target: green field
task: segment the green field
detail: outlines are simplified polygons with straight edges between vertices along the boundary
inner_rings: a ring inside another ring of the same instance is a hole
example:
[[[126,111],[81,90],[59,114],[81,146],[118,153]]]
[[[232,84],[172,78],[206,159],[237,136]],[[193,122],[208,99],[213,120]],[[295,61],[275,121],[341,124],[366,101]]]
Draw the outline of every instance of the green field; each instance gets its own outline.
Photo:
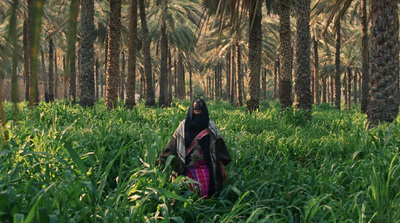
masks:
[[[244,108],[237,109],[224,102],[208,102],[210,116],[219,127],[233,158],[233,162],[227,166],[228,178],[220,198],[205,200],[200,199],[188,189],[189,178],[180,177],[171,183],[170,176],[171,166],[155,166],[156,158],[186,113],[189,102],[175,102],[171,109],[147,108],[141,103],[132,110],[124,109],[122,105],[111,111],[106,110],[103,102],[99,102],[92,108],[84,109],[78,105],[70,105],[65,101],[51,104],[42,103],[32,111],[25,103],[19,104],[19,122],[8,121],[6,128],[7,141],[2,143],[0,153],[0,222],[238,222],[400,222],[400,160],[398,156],[400,143],[400,125],[398,119],[392,124],[369,129],[366,125],[366,115],[361,114],[359,106],[350,111],[338,111],[326,103],[313,108],[312,121],[308,122],[299,115],[295,116],[290,111],[281,117],[278,102],[262,102],[260,111],[249,115]],[[7,120],[12,119],[12,103],[5,103]]]

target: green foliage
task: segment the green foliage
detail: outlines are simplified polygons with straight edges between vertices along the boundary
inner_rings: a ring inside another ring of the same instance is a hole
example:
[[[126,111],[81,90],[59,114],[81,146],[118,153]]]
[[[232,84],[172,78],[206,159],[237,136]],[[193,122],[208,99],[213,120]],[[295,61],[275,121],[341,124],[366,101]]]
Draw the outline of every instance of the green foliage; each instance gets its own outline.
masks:
[[[211,117],[219,127],[233,158],[233,162],[227,166],[228,180],[220,197],[204,200],[188,189],[188,184],[194,181],[181,176],[172,181],[170,164],[173,160],[169,158],[165,166],[156,166],[158,155],[185,116],[190,101],[174,102],[171,108],[157,109],[145,107],[142,102],[131,110],[125,109],[121,103],[115,110],[108,111],[102,100],[92,108],[85,109],[78,105],[72,105],[67,101],[60,101],[50,104],[42,103],[30,110],[27,103],[19,103],[18,123],[12,122],[12,103],[5,103],[8,138],[0,152],[0,222],[157,222],[314,222],[395,222],[400,220],[400,160],[399,156],[400,134],[399,122],[370,129],[366,128],[366,116],[357,109],[349,111],[339,111],[326,104],[313,107],[312,121],[304,120],[300,113],[288,110],[281,116],[279,103],[263,101],[259,111],[248,114],[244,108],[237,109],[225,102],[207,102]]]

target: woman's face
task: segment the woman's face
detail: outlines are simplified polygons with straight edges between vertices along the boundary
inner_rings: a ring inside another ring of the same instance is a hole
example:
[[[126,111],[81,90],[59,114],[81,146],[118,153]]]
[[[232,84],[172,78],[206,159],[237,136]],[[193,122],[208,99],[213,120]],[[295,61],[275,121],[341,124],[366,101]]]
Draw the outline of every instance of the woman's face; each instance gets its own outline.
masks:
[[[193,111],[195,115],[200,115],[202,112],[200,104],[200,102],[195,101],[193,105]]]

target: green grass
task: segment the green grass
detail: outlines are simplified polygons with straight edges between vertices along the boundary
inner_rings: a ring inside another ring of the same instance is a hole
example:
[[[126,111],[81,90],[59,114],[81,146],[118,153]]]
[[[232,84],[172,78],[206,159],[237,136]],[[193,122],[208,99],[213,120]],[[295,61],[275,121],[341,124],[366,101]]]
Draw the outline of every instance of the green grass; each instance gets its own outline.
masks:
[[[208,102],[211,117],[219,127],[234,160],[227,168],[229,178],[219,199],[201,200],[187,188],[191,179],[180,177],[171,183],[171,166],[155,166],[156,159],[178,125],[184,119],[189,102],[175,102],[171,108],[161,109],[150,109],[141,104],[129,111],[121,105],[115,110],[107,111],[102,101],[92,108],[84,109],[78,105],[70,105],[66,100],[51,104],[42,103],[32,111],[26,103],[19,103],[18,123],[12,121],[12,104],[4,103],[7,119],[7,140],[0,152],[0,222],[116,222],[332,222],[400,222],[400,160],[399,156],[400,138],[400,127],[398,118],[393,124],[383,125],[369,130],[366,126],[366,115],[359,113],[359,106],[350,111],[337,111],[326,103],[313,108],[312,121],[308,122],[300,115],[289,111],[281,118],[279,105],[275,102],[263,102],[258,112],[247,114],[244,108],[237,109],[224,102]]]

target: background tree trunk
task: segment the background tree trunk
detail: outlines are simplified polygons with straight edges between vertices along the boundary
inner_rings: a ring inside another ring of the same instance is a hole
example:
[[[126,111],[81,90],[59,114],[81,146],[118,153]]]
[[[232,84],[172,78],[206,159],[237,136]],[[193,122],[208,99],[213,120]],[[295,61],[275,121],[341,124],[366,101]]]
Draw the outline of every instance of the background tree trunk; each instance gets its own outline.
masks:
[[[240,41],[236,40],[235,49],[236,47],[236,57],[235,61],[236,65],[237,83],[237,107],[242,107],[243,105],[243,90],[242,88],[243,84],[242,84],[244,80],[243,81],[243,76],[241,68],[241,53],[240,49],[239,42]]]
[[[335,108],[340,110],[341,108],[341,84],[340,79],[341,74],[340,67],[341,66],[340,61],[340,51],[341,47],[340,38],[341,27],[340,24],[340,20],[337,20],[336,25],[336,44],[335,63],[335,96],[334,100],[335,104]]]
[[[49,65],[48,70],[49,81],[48,98],[50,102],[53,102],[54,100],[54,69],[53,71],[54,66],[53,59],[54,59],[54,55],[53,46],[54,46],[52,36],[50,33],[48,37],[49,39]]]
[[[128,55],[128,67],[127,84],[127,88],[126,99],[125,103],[128,108],[133,108],[135,105],[135,97],[136,75],[136,61],[137,39],[137,0],[132,0],[131,3],[130,13],[129,30],[129,43],[128,48],[129,46]]]
[[[391,122],[397,117],[399,110],[399,36],[398,38],[399,28],[398,5],[396,0],[390,0],[384,1],[376,0],[372,0],[371,20],[371,75],[370,84],[371,88],[370,93],[370,98],[367,110],[368,121],[373,124],[377,124],[383,122]]]
[[[81,10],[81,25],[83,30],[82,34],[81,47],[81,60],[80,85],[80,105],[84,107],[90,107],[94,105],[95,99],[95,94],[94,71],[94,47],[95,37],[94,14],[94,0],[83,0]]]
[[[361,90],[362,88],[361,95],[361,110],[362,114],[367,112],[367,108],[369,101],[369,83],[370,85],[369,74],[370,70],[369,65],[369,41],[368,32],[367,11],[367,0],[361,0],[361,16],[362,38],[361,42],[362,58],[362,85]]]
[[[310,8],[311,0],[300,0],[297,5],[296,9],[297,21],[296,62],[295,72],[296,76],[295,81],[296,102],[295,107],[304,110],[306,113],[307,119],[311,119],[312,99],[310,87],[310,79],[311,75],[310,62],[310,29],[309,25],[310,21]]]
[[[120,54],[121,27],[121,0],[110,0],[110,21],[109,25],[108,46],[108,56],[106,78],[106,105],[107,109],[115,108],[118,104],[118,87],[120,80],[120,70],[119,66]]]
[[[314,35],[314,41],[313,39],[314,47],[314,104],[319,104],[320,102],[320,84],[319,71],[319,67],[318,42],[317,38]]]
[[[230,73],[231,80],[230,84],[231,84],[230,90],[231,88],[230,97],[230,103],[233,107],[234,105],[234,101],[236,93],[236,81],[235,62],[235,46],[233,45],[230,50],[230,69],[231,75]]]
[[[166,106],[167,89],[168,85],[167,78],[167,74],[168,70],[167,65],[167,60],[168,40],[166,30],[166,22],[164,17],[162,17],[161,32],[161,61],[159,87],[160,87],[159,98],[159,106],[161,107]],[[163,3],[161,4],[165,4],[167,3]]]
[[[139,0],[140,16],[141,21],[142,41],[142,49],[144,60],[144,64],[146,87],[146,105],[147,107],[151,107],[155,105],[155,98],[153,85],[152,68],[150,50],[150,45],[149,32],[147,26],[146,15],[145,11],[144,0]]]
[[[293,56],[293,52],[291,40],[290,22],[291,0],[280,0],[280,7],[279,11],[280,21],[280,67],[281,73],[279,81],[279,98],[282,109],[292,106],[293,102],[292,101],[292,78]]]
[[[29,101],[29,94],[30,78],[30,74],[29,51],[29,46],[28,27],[28,18],[25,18],[23,25],[23,45],[24,65],[24,69],[25,89],[25,95],[26,101]]]
[[[121,64],[122,62],[121,71],[121,81],[120,86],[119,90],[120,88],[120,93],[119,98],[120,96],[121,101],[125,101],[125,69],[126,65],[124,64],[126,64],[125,59],[125,53],[123,49],[122,54],[122,59]]]
[[[260,68],[261,60],[262,38],[262,34],[261,25],[262,15],[261,2],[257,0],[253,0],[250,7],[250,12],[249,14],[250,18],[249,29],[249,58],[248,65],[249,63],[248,76],[248,93],[246,98],[246,102],[247,110],[251,113],[259,108],[260,96]]]

